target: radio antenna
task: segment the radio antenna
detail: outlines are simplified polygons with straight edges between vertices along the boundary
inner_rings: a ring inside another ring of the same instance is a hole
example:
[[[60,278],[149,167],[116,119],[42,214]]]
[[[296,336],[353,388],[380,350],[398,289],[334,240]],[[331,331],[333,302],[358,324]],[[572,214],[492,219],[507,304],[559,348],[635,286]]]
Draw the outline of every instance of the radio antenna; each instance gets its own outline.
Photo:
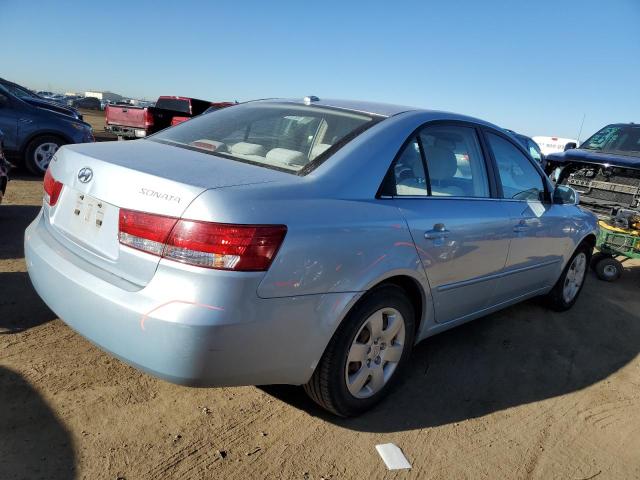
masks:
[[[583,116],[579,131],[577,138],[577,142],[579,146],[580,143],[580,138],[584,123],[586,117],[586,113],[583,113]]]

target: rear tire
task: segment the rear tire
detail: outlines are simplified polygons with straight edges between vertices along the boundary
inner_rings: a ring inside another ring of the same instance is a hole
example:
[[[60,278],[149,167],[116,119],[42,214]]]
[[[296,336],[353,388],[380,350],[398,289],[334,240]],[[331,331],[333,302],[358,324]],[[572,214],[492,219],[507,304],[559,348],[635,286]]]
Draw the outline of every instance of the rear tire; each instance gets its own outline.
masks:
[[[383,285],[372,290],[351,310],[331,339],[311,379],[304,387],[307,394],[323,408],[339,416],[346,417],[358,415],[371,408],[385,397],[398,381],[405,369],[412,350],[415,334],[415,324],[414,309],[404,290],[394,285]]]
[[[24,165],[29,171],[35,175],[44,175],[45,171],[58,148],[66,143],[63,139],[54,135],[43,135],[35,138],[30,141],[25,150],[24,159]]]
[[[620,261],[612,257],[605,257],[600,259],[595,265],[595,272],[599,279],[605,281],[612,282],[618,279],[622,274],[624,268]]]
[[[570,259],[557,282],[551,291],[547,294],[545,299],[548,307],[556,311],[565,311],[571,308],[577,300],[586,280],[590,259],[592,255],[593,247],[583,243],[579,245]]]

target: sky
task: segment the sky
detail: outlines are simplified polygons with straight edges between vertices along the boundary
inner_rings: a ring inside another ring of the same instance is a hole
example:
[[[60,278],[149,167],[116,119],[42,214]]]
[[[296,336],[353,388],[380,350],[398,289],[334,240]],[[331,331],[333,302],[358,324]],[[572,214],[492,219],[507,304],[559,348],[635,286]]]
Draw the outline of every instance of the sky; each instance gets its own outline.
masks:
[[[510,0],[325,1],[321,2],[293,1],[94,1],[0,0],[0,38],[2,42],[0,76],[32,88],[59,91],[109,90],[126,96],[153,99],[160,95],[184,95],[215,101],[315,95],[321,98],[342,98],[387,102],[455,112],[475,116],[528,135],[548,135],[576,138],[584,115],[581,140],[610,122],[640,122],[640,0]]]

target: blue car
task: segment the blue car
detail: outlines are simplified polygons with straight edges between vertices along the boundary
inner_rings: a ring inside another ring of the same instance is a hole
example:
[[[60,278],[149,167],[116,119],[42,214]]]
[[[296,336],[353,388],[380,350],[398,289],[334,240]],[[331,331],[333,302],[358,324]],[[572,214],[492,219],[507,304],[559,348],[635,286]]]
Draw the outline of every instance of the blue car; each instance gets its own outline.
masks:
[[[60,146],[71,143],[82,143],[94,141],[92,129],[88,123],[56,111],[31,104],[10,93],[6,88],[0,85],[0,128],[4,133],[4,147],[6,155],[18,165],[23,165],[34,174],[44,174],[51,159]]]
[[[78,110],[70,106],[66,106],[52,100],[44,98],[20,85],[2,78],[0,78],[0,85],[7,89],[11,94],[28,103],[35,106],[55,111],[56,112],[71,116],[76,119],[83,120],[83,117]]]
[[[303,385],[313,400],[336,415],[351,416],[369,409],[392,389],[418,341],[534,296],[544,295],[550,308],[567,311],[575,303],[584,284],[598,225],[593,215],[578,208],[574,189],[553,185],[524,148],[500,128],[472,117],[402,106],[339,100],[324,100],[311,96],[301,99],[248,102],[199,116],[138,141],[66,146],[45,173],[43,209],[25,232],[25,256],[31,281],[47,305],[72,328],[112,354],[149,373],[179,384],[206,386],[285,384]]]
[[[525,135],[506,129],[507,132],[511,133],[514,138],[528,151],[532,158],[542,165],[544,161],[544,156],[538,144],[531,138]]]

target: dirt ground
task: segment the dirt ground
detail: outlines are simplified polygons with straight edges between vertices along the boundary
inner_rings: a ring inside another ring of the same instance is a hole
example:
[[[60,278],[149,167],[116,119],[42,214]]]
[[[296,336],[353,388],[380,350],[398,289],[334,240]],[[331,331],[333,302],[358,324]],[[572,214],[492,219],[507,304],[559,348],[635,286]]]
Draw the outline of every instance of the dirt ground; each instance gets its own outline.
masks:
[[[323,413],[296,387],[192,389],[162,382],[115,360],[72,331],[43,304],[30,285],[23,260],[23,230],[37,213],[41,199],[40,180],[23,176],[10,182],[5,204],[0,207],[0,479],[151,479],[254,478],[343,479],[376,478],[392,479],[533,478],[583,479],[640,478],[640,268],[631,266],[620,281],[610,285],[591,276],[574,310],[563,314],[549,312],[533,300],[427,340],[416,348],[407,380],[381,406],[357,419],[342,420]],[[414,467],[408,471],[388,472],[374,447],[387,441],[399,445]]]
[[[105,111],[82,109],[81,112],[83,116],[83,120],[92,126],[96,141],[111,141],[117,139],[116,135],[104,130],[105,122]]]

